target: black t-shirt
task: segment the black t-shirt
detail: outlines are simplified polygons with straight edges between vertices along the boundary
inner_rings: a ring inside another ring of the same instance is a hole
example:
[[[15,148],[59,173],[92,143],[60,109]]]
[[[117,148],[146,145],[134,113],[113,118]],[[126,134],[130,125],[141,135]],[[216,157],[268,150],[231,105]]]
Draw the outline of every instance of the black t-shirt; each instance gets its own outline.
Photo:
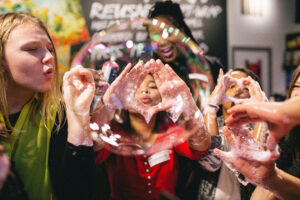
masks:
[[[60,200],[73,199],[71,200],[80,199],[91,199],[92,195],[95,170],[94,167],[94,161],[93,148],[85,146],[76,146],[68,142],[67,141],[68,130],[67,127],[67,123],[64,123],[60,129],[56,131],[56,126],[53,128],[50,142],[49,165],[50,175],[53,193],[54,193],[55,199]],[[9,115],[9,119],[13,127],[15,125],[18,119],[21,112]],[[18,199],[27,199],[23,191],[22,195],[23,197]],[[6,196],[7,192],[11,192],[11,190],[8,190],[3,192]],[[24,185],[18,183],[18,189]],[[14,173],[18,178],[17,172]],[[10,196],[13,194],[8,194]],[[17,180],[20,182],[20,179]]]

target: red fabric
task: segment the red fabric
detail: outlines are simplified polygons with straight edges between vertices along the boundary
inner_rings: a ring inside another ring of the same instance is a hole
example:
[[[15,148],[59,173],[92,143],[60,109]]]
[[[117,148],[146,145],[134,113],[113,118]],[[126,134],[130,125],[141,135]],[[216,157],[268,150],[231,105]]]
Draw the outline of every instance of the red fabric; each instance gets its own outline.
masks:
[[[124,156],[113,154],[106,149],[101,150],[96,157],[96,163],[106,162],[111,191],[111,199],[152,199],[159,199],[160,192],[165,191],[175,195],[175,186],[177,182],[178,168],[178,159],[177,154],[193,159],[199,159],[207,152],[200,152],[190,149],[187,141],[186,140],[182,143],[177,145],[173,148],[169,148],[169,153],[170,159],[150,167],[148,159],[151,155]],[[166,135],[162,135],[162,137],[158,137],[155,142],[154,145],[161,142]],[[174,126],[171,131],[174,133]]]

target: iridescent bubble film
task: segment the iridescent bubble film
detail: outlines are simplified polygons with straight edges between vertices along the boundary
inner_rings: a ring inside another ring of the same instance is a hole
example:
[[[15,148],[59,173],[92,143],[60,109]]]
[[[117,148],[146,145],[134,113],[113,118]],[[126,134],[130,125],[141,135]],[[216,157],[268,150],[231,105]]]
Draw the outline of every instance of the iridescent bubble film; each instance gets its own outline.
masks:
[[[199,134],[206,131],[201,110],[213,87],[213,82],[211,73],[202,51],[195,42],[167,20],[149,19],[140,18],[122,23],[118,22],[112,27],[94,34],[91,40],[84,45],[73,61],[73,66],[80,65],[90,69],[94,76],[96,88],[95,96],[91,108],[92,120],[90,126],[94,139],[115,153],[125,155],[146,154],[160,151],[182,143],[192,134]],[[168,67],[162,67],[158,64],[148,64],[152,58],[156,62],[159,58],[164,65],[168,63]],[[197,131],[190,131],[191,124],[196,122],[199,127]],[[152,130],[148,133],[141,133],[143,126],[147,126],[147,130]],[[126,67],[129,62],[133,65],[127,69]],[[140,124],[136,126],[137,120],[141,120]]]

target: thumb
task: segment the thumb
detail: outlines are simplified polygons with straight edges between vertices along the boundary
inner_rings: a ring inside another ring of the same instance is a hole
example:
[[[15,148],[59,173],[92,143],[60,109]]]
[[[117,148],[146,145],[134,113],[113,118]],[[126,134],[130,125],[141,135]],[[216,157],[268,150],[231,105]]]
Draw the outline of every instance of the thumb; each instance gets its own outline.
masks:
[[[278,142],[276,138],[271,134],[270,134],[267,140],[267,148],[272,152],[274,152],[276,150],[277,142]]]
[[[230,152],[228,152],[222,151],[216,148],[215,147],[214,152],[215,154],[225,162],[232,164],[234,162],[234,158]]]

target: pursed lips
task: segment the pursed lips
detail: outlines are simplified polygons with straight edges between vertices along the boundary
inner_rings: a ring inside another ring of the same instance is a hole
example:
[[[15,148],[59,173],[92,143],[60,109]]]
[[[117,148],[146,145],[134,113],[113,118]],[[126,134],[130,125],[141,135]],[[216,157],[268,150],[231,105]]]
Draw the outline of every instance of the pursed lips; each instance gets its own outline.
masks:
[[[46,78],[52,78],[53,72],[53,67],[52,66],[48,66],[46,70],[44,72],[44,76],[46,76]]]

